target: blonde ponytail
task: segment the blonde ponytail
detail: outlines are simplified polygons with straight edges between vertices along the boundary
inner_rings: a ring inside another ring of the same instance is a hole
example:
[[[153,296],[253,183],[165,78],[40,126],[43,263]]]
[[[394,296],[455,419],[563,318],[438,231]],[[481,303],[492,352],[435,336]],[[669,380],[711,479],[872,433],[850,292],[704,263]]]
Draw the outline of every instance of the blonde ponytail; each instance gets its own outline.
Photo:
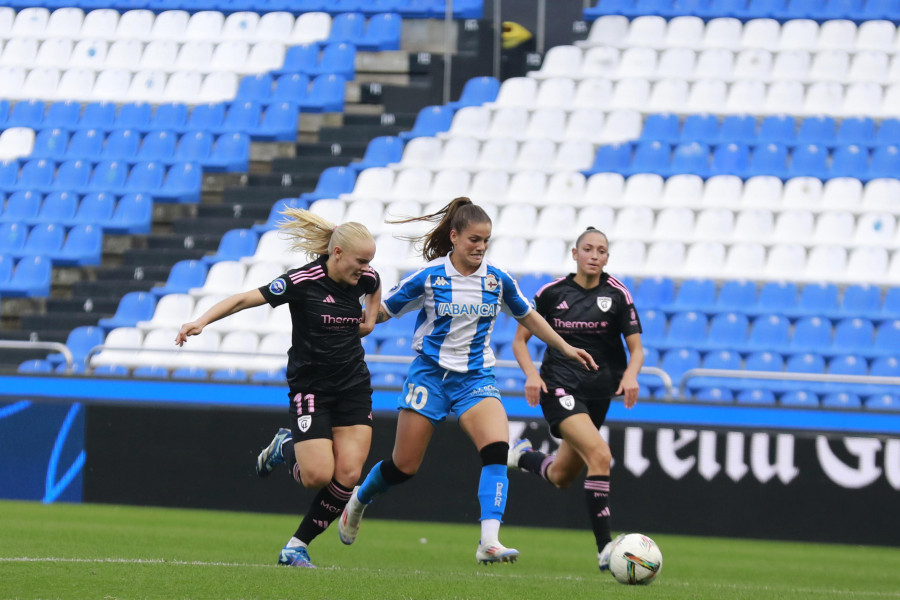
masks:
[[[287,208],[280,213],[286,217],[278,223],[279,228],[291,239],[291,248],[295,251],[302,251],[311,256],[318,256],[331,254],[336,245],[344,248],[357,247],[360,242],[374,241],[373,237],[367,228],[360,223],[350,222],[337,225],[322,217],[306,209]]]

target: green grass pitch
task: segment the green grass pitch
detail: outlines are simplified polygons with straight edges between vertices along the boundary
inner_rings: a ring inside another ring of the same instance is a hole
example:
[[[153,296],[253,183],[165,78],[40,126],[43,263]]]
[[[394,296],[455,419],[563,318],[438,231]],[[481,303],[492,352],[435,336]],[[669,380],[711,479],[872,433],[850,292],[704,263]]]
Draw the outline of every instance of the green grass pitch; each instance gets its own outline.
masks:
[[[353,547],[343,547],[333,526],[310,548],[317,570],[276,567],[277,553],[299,522],[295,516],[93,505],[43,504],[0,501],[0,598],[131,599],[238,598],[452,600],[457,599],[532,600],[608,598],[685,599],[900,599],[900,548],[830,545],[653,535],[665,555],[661,576],[649,588],[618,585],[609,575],[598,573],[590,531],[504,527],[502,542],[523,552],[518,564],[481,566],[473,560],[478,526],[367,520]]]

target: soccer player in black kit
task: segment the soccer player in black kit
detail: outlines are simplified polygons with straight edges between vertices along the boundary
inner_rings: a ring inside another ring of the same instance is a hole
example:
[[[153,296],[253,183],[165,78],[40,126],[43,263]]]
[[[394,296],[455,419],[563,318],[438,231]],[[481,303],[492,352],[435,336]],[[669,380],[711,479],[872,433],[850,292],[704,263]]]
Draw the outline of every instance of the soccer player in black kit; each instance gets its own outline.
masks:
[[[319,490],[296,532],[281,551],[277,564],[315,569],[306,547],[339,516],[351,495],[368,454],[372,437],[372,387],[360,339],[374,329],[378,308],[363,314],[360,298],[369,307],[380,307],[380,279],[370,265],[375,253],[375,242],[365,225],[347,222],[338,226],[304,209],[288,209],[282,213],[288,218],[278,225],[292,238],[293,248],[319,257],[311,263],[288,271],[267,285],[223,299],[196,320],[183,325],[175,340],[180,347],[189,336],[199,335],[206,325],[239,311],[267,303],[274,306],[288,303],[292,322],[292,345],[288,352],[287,378],[289,387],[290,429],[280,429],[270,444],[258,456],[256,469],[261,478],[269,474],[278,464],[287,463],[295,479],[305,487]]]
[[[572,253],[577,266],[575,273],[546,285],[535,294],[535,308],[570,345],[586,349],[599,367],[597,371],[586,371],[564,359],[552,348],[546,349],[539,373],[531,359],[527,346],[531,333],[519,326],[513,342],[514,355],[527,378],[525,386],[526,401],[532,406],[540,406],[554,436],[562,439],[556,455],[549,455],[533,450],[528,439],[517,440],[510,449],[508,467],[532,472],[558,488],[565,489],[588,467],[584,487],[589,515],[598,550],[599,569],[608,570],[611,542],[609,501],[611,452],[609,446],[599,433],[613,396],[624,395],[624,405],[630,409],[636,402],[639,388],[637,380],[644,358],[640,335],[641,324],[630,293],[623,283],[603,271],[608,259],[608,240],[602,232],[590,227],[578,237]],[[628,346],[630,358],[626,357],[621,337]]]

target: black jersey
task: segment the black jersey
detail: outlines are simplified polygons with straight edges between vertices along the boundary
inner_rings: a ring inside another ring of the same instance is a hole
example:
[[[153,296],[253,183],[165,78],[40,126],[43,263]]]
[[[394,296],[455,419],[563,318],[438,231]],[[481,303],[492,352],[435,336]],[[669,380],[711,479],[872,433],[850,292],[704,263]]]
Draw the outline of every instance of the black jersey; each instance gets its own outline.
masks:
[[[550,392],[558,386],[589,397],[613,397],[628,363],[622,337],[642,332],[640,321],[631,296],[625,285],[617,279],[603,272],[598,287],[585,289],[575,282],[573,274],[548,284],[539,290],[535,297],[535,308],[561,337],[572,346],[585,349],[593,357],[599,368],[596,372],[586,371],[579,363],[565,358],[559,351],[549,347],[545,352],[540,372]]]
[[[327,275],[327,254],[310,263],[289,271],[259,289],[268,303],[274,307],[288,302],[292,323],[292,345],[288,352],[287,380],[291,388],[304,391],[333,394],[362,386],[370,387],[370,376],[364,360],[364,352],[359,334],[362,312],[360,297],[377,291],[381,280],[374,269],[365,274],[354,287],[341,286]]]

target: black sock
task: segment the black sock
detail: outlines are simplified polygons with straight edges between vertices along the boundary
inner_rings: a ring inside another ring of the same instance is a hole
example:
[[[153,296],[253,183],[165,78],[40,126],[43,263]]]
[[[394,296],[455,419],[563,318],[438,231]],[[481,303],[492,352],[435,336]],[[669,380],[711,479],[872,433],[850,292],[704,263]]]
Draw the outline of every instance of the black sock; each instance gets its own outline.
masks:
[[[281,450],[284,463],[287,467],[290,474],[295,480],[298,483],[302,485],[301,477],[292,439],[290,437],[282,443]]]
[[[298,539],[307,544],[326,529],[332,521],[339,517],[352,494],[352,488],[346,488],[332,478],[329,484],[320,490],[314,499],[308,511],[294,535]]]
[[[611,539],[609,502],[610,477],[607,475],[587,476],[584,485],[588,510],[595,539],[600,552]]]
[[[533,450],[523,453],[519,460],[519,466],[524,469],[541,477],[547,481],[546,471],[555,458],[555,455],[548,455],[539,451]]]

